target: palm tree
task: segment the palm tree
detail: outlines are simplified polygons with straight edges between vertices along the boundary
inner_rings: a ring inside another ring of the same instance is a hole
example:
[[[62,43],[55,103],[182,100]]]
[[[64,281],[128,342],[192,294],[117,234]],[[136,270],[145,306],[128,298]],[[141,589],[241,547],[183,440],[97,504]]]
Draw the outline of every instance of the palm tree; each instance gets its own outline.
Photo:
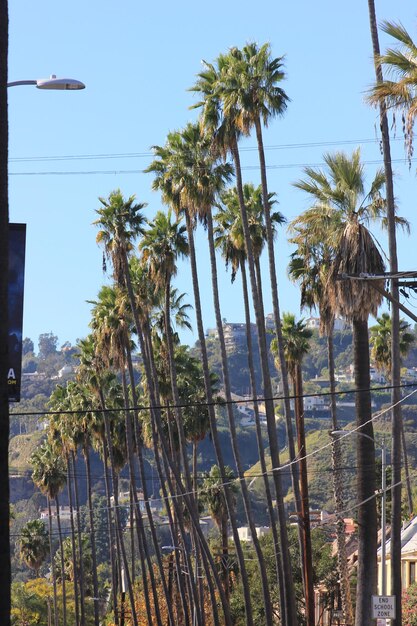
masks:
[[[381,316],[377,318],[377,324],[370,328],[371,357],[379,370],[383,371],[387,379],[390,380],[391,376],[392,365],[391,361],[392,357],[391,352],[391,334],[392,328],[391,321],[391,317],[388,313],[384,312]],[[410,332],[410,324],[401,318],[400,324],[399,353],[404,358],[408,353],[410,348],[416,339],[414,333]]]
[[[238,140],[242,133],[239,124],[239,114],[236,106],[230,106],[225,110],[225,100],[233,67],[233,60],[230,55],[220,55],[214,64],[204,63],[204,67],[191,91],[202,94],[202,100],[194,106],[202,108],[200,124],[213,139],[213,148],[224,157],[230,152],[235,166],[236,183],[242,220],[252,295],[257,327],[262,370],[268,433],[272,464],[277,470],[280,466],[278,441],[276,432],[272,388],[268,359],[263,306],[259,299],[259,289],[257,285],[249,223],[244,200]],[[281,474],[276,470],[273,474],[279,516],[281,548],[284,570],[290,570],[290,560],[286,522],[284,514]],[[288,623],[295,626],[296,618],[295,596],[292,580],[283,580],[282,588],[285,588],[285,602],[282,603]],[[290,414],[287,410],[287,425],[290,442],[292,437]],[[294,491],[298,489],[297,481],[293,479]],[[246,597],[248,607],[251,599]],[[218,324],[219,337],[221,337],[221,331]],[[285,372],[285,362],[281,370]]]
[[[173,207],[177,215],[185,214],[189,246],[197,328],[202,361],[205,388],[209,411],[210,429],[220,471],[224,472],[223,456],[218,435],[211,386],[210,375],[202,315],[200,295],[194,239],[194,230],[198,216],[204,223],[206,213],[213,205],[218,192],[231,177],[232,169],[230,165],[220,163],[211,152],[211,144],[208,138],[202,134],[199,125],[188,124],[182,132],[169,133],[165,147],[154,146],[156,158],[147,169],[157,174],[152,187],[162,190],[163,201]],[[229,607],[215,571],[212,571],[218,585],[226,622],[230,624],[230,614]],[[230,506],[230,517],[233,531],[238,543],[237,528],[231,498],[227,493],[228,489],[226,486],[226,499]],[[206,557],[211,561],[209,553]],[[248,588],[244,581],[244,589]],[[245,572],[242,558],[241,563]]]
[[[392,361],[393,352],[392,347],[393,342],[392,338],[393,320],[388,313],[383,313],[377,320],[377,324],[370,328],[371,359],[373,360],[377,368],[385,374],[387,380],[392,381],[392,374],[393,370]],[[404,320],[400,318],[398,327],[399,333],[399,338],[396,348],[396,352],[402,357],[406,356],[411,346],[415,341],[415,334],[409,331],[411,325]],[[413,505],[411,484],[409,472],[409,466],[403,422],[401,418],[401,440],[404,459],[404,463],[406,478],[407,494],[410,516],[413,511]],[[401,367],[401,360],[398,366]]]
[[[26,523],[22,529],[20,534],[19,549],[20,559],[34,571],[35,577],[39,577],[39,570],[49,552],[49,537],[44,522],[39,519],[35,519]]]
[[[11,580],[10,551],[9,506],[8,455],[9,429],[9,410],[7,380],[7,373],[9,366],[8,355],[8,261],[9,257],[8,236],[9,231],[8,218],[8,110],[7,97],[8,39],[8,0],[0,0],[0,156],[0,303],[0,449],[0,474],[3,478],[0,489],[0,560],[2,564],[0,576],[0,584],[3,591],[0,597],[0,623],[9,626],[11,606],[10,596]]]
[[[376,550],[377,546],[375,488],[375,447],[373,437],[373,424],[369,418],[371,411],[368,322],[369,315],[376,315],[381,298],[366,281],[355,279],[360,274],[381,274],[384,270],[383,259],[370,233],[363,223],[384,214],[386,205],[380,193],[386,179],[383,172],[378,171],[371,185],[369,192],[365,192],[364,169],[360,161],[360,153],[357,149],[350,157],[342,153],[328,154],[324,156],[326,171],[305,167],[306,178],[295,183],[296,187],[308,194],[315,204],[303,214],[313,230],[334,250],[327,287],[327,296],[335,314],[340,314],[353,324],[354,361],[356,396],[356,426],[369,437],[357,437],[357,448],[358,470],[357,477],[358,499],[361,504],[358,511],[358,566],[356,623],[361,625],[370,623],[371,613],[369,598],[376,589]],[[339,280],[341,275],[352,276],[352,279]],[[322,229],[327,223],[327,230]]]
[[[331,396],[330,403],[332,430],[339,430],[337,415],[336,400],[336,381],[335,376],[333,332],[334,324],[334,315],[329,305],[326,293],[326,287],[331,255],[331,250],[320,237],[316,239],[308,221],[304,224],[302,217],[294,219],[289,228],[293,235],[290,241],[297,244],[297,250],[291,256],[288,272],[291,279],[300,285],[301,295],[301,309],[306,308],[310,310],[317,308],[320,316],[320,333],[325,334],[327,339],[328,364]],[[333,437],[331,446],[332,456],[332,468],[333,492],[336,510],[336,525],[337,555],[343,613],[347,625],[353,625],[353,613],[346,545],[346,540],[344,516],[345,507],[344,494],[344,483],[342,469],[341,442],[338,437]]]
[[[63,488],[66,482],[65,465],[62,458],[46,440],[42,446],[31,455],[31,462],[33,466],[32,480],[47,498],[48,508],[48,515],[49,535],[51,559],[51,568],[53,584],[54,599],[55,619],[58,620],[56,605],[56,581],[53,556],[52,553],[52,518],[51,501],[55,499],[59,542],[62,546],[62,537],[59,510],[59,502],[58,497],[59,493]],[[63,620],[64,626],[66,626],[66,589],[64,583],[62,587],[63,611]]]
[[[258,396],[254,368],[252,342],[252,335],[246,267],[246,258],[244,238],[238,195],[235,187],[221,194],[221,203],[215,216],[216,223],[215,234],[215,244],[221,251],[226,263],[226,268],[231,265],[231,279],[233,284],[239,268],[241,273],[246,326],[246,336],[248,351],[248,363],[252,396],[254,400],[254,406],[257,442],[260,462],[268,508],[269,517],[275,545],[279,545],[279,538],[276,527],[275,516],[266,463],[262,432],[259,416]],[[263,217],[261,187],[256,188],[251,184],[245,184],[243,188],[245,203],[248,212],[251,237],[255,254],[255,263],[260,285],[260,266],[259,259],[266,239]],[[281,607],[281,616],[284,617],[283,608],[282,568],[279,550],[275,550],[275,554],[277,577],[280,587]],[[274,212],[272,219],[274,223],[280,224],[286,221],[280,212]],[[274,194],[269,194],[269,200],[272,206]],[[262,294],[260,289],[260,299]]]
[[[149,620],[151,615],[151,609],[148,594],[146,567],[146,562],[149,569],[149,576],[153,591],[153,596],[157,620],[160,624],[160,613],[153,569],[145,536],[142,516],[138,500],[136,479],[134,465],[134,456],[135,438],[133,432],[136,416],[132,419],[131,413],[127,410],[130,404],[129,391],[127,387],[126,370],[131,371],[131,345],[130,332],[131,328],[130,315],[126,308],[126,299],[123,292],[116,287],[106,286],[100,290],[98,301],[94,303],[91,325],[97,339],[96,348],[103,356],[104,364],[110,369],[114,368],[121,373],[125,405],[125,426],[127,457],[136,525],[146,605]],[[133,372],[130,373],[132,390],[135,384]],[[134,567],[132,567],[132,580],[134,572]],[[138,440],[136,446],[141,445]],[[132,559],[134,554],[132,549]]]
[[[88,388],[98,401],[103,416],[104,430],[102,442],[103,446],[105,463],[108,457],[110,465],[113,486],[114,508],[116,527],[116,536],[117,542],[120,547],[121,557],[119,563],[123,564],[134,626],[138,626],[138,620],[135,608],[133,591],[126,553],[119,506],[118,489],[118,473],[125,462],[123,446],[126,440],[125,432],[119,428],[120,422],[116,411],[109,414],[106,399],[106,391],[110,399],[116,400],[119,409],[123,408],[120,393],[120,386],[116,391],[115,376],[106,369],[103,354],[96,348],[97,342],[93,334],[79,342],[79,352],[80,364],[77,371],[77,379]]]
[[[223,479],[218,466],[214,465],[208,473],[206,473],[201,490],[200,495],[202,501],[205,505],[216,524],[220,532],[222,549],[222,556],[221,560],[225,593],[229,600],[230,592],[229,550],[228,537],[228,528],[229,514],[224,492],[224,486]],[[230,467],[226,466],[226,477],[235,503],[235,497],[238,491],[234,474]]]
[[[398,302],[399,298],[399,290],[398,279],[394,277],[398,272],[398,263],[396,235],[395,201],[389,129],[387,115],[387,107],[402,108],[407,117],[403,124],[409,160],[412,152],[413,126],[416,108],[416,75],[415,64],[411,61],[416,58],[416,48],[409,35],[401,25],[385,23],[383,27],[404,45],[404,51],[390,50],[381,58],[374,0],[368,0],[368,6],[376,79],[374,91],[375,101],[379,107],[382,147],[386,181],[388,235],[390,272],[394,275],[391,281],[391,295],[394,304],[392,314],[391,344],[392,362],[392,389],[391,393],[392,415],[392,454],[393,476],[391,524],[391,589],[398,599],[396,624],[402,624],[401,588],[401,509],[402,505],[401,468],[401,436],[403,441],[405,463],[407,467],[407,459],[400,398],[400,356],[399,352],[400,318]],[[383,65],[400,77],[397,83],[384,80]]]
[[[300,467],[300,491],[301,509],[299,513],[303,540],[302,563],[307,625],[314,626],[315,620],[315,613],[312,554],[310,523],[307,464],[307,454],[305,436],[303,392],[302,365],[303,358],[309,349],[309,341],[313,332],[305,326],[304,319],[296,322],[294,314],[284,312],[282,320],[282,331],[284,354],[287,366],[288,373],[292,381],[298,444],[298,451]],[[278,347],[276,337],[271,344],[271,350],[278,362]]]
[[[395,48],[388,48],[384,54],[379,54],[379,43],[377,51],[374,44],[375,63],[380,67],[380,76],[370,92],[369,100],[372,104],[379,105],[382,101],[388,109],[392,108],[401,112],[403,117],[403,130],[409,158],[411,158],[413,145],[413,130],[415,118],[417,114],[417,94],[416,90],[417,84],[417,47],[411,36],[400,22],[383,21],[381,27],[384,32],[394,39]],[[394,78],[391,80],[382,78],[382,69],[386,70]],[[370,14],[375,16],[375,10]],[[374,28],[376,29],[376,22]]]

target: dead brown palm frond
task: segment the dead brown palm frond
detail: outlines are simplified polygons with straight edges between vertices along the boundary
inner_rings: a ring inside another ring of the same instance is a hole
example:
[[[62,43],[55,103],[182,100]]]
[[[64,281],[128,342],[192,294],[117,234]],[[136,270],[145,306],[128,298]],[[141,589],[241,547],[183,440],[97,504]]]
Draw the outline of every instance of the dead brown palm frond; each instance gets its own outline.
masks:
[[[366,321],[369,315],[376,315],[383,297],[372,287],[373,281],[344,277],[343,275],[355,276],[359,277],[362,274],[382,274],[385,269],[384,261],[372,236],[366,228],[361,224],[353,222],[347,224],[340,241],[339,247],[330,271],[326,289],[332,309],[338,314],[349,320],[358,319]],[[380,288],[384,288],[384,280],[377,280],[374,285]]]

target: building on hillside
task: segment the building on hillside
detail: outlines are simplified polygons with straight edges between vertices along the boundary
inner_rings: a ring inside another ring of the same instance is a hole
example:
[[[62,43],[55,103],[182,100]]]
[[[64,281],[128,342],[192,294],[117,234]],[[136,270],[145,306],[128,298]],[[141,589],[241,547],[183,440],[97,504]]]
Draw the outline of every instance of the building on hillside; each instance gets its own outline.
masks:
[[[242,526],[244,527],[240,527],[236,530],[238,530],[239,539],[244,542],[252,542],[252,539],[250,530],[248,526]],[[260,527],[256,527],[256,533],[258,537],[264,536],[265,535],[269,532],[270,528],[266,526],[258,526]]]
[[[337,317],[334,321],[334,332],[342,332],[350,327],[345,320],[341,318]],[[320,330],[320,317],[310,317],[305,320],[306,327],[315,330]]]
[[[59,513],[60,521],[62,525],[66,525],[70,523],[71,519],[71,510],[69,506],[59,506]],[[40,509],[40,518],[47,526],[49,521],[49,511],[46,507],[46,509]],[[51,518],[52,524],[54,527],[57,523],[57,518],[56,507],[51,507]],[[72,512],[74,521],[76,521],[77,516],[77,512],[74,508]]]

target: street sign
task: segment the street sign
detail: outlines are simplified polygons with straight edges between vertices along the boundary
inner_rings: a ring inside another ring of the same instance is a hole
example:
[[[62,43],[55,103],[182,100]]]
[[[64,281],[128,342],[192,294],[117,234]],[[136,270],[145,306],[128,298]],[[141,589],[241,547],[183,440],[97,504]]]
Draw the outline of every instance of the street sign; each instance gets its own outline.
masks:
[[[372,596],[372,619],[396,619],[396,600],[395,596]]]

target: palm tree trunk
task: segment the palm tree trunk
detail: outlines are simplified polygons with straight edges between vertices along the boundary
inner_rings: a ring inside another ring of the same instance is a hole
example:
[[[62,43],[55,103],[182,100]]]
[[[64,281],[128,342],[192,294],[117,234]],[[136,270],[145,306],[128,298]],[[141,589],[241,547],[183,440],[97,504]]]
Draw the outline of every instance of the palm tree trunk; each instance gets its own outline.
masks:
[[[312,554],[309,501],[307,463],[307,455],[305,435],[302,373],[301,366],[299,363],[296,367],[296,373],[293,385],[295,393],[295,411],[297,427],[298,448],[300,467],[300,478],[301,514],[304,549],[304,560],[302,564],[304,571],[306,618],[307,626],[315,626],[314,584],[313,579]]]
[[[8,351],[8,279],[9,249],[8,240],[9,236],[8,213],[8,117],[7,100],[8,26],[8,0],[0,0],[0,474],[2,478],[0,490],[0,561],[2,565],[0,569],[0,587],[3,591],[0,595],[0,623],[6,626],[10,626],[11,602],[10,594],[11,584],[9,504],[9,477],[8,454],[9,430],[9,412],[7,378],[7,374],[9,366]]]
[[[331,450],[332,454],[332,469],[333,491],[335,503],[336,515],[336,531],[338,571],[339,575],[342,605],[346,626],[353,626],[353,612],[346,546],[345,536],[344,507],[344,493],[342,469],[341,443],[337,437],[333,437]],[[328,363],[330,386],[330,399],[332,428],[333,432],[338,430],[337,410],[336,405],[336,394],[333,339],[333,323],[327,330]]]
[[[64,562],[63,545],[61,523],[59,505],[59,498],[57,494],[55,497],[55,503],[57,523],[60,550],[61,570],[62,599],[63,609],[63,626],[67,626],[67,613],[66,590],[66,586],[65,573]],[[94,625],[98,626],[98,624]]]
[[[138,626],[138,620],[136,611],[133,591],[124,542],[120,513],[118,497],[117,478],[114,461],[113,448],[109,417],[106,408],[103,394],[100,388],[99,393],[100,404],[103,411],[104,422],[109,455],[111,474],[114,487],[113,491],[116,527],[116,534],[120,543],[120,548],[123,566],[125,574],[127,589],[131,607],[131,613],[134,626]]]
[[[244,201],[239,152],[236,139],[231,148],[235,165],[236,177],[236,186],[239,200],[249,271],[253,303],[255,312],[264,388],[266,415],[271,459],[274,470],[273,474],[279,520],[281,548],[281,555],[284,572],[290,572],[291,568],[286,521],[282,489],[282,482],[279,470],[280,466],[279,451],[276,429],[274,407],[272,399],[272,387],[271,383],[266,342],[264,317],[261,313],[254,267],[254,262],[247,215]],[[294,587],[292,579],[288,575],[285,579],[285,596],[286,606],[285,611],[287,618],[288,626],[296,626],[297,620]],[[295,482],[293,486],[297,487]]]
[[[102,439],[103,460],[105,483],[107,510],[108,533],[109,539],[109,548],[111,569],[112,581],[112,587],[113,609],[116,626],[119,626],[119,618],[117,592],[117,580],[115,550],[115,540],[113,522],[112,516],[111,495],[108,466],[108,453],[105,438]]]
[[[187,501],[188,499],[176,468],[170,461],[169,448],[164,436],[161,422],[158,381],[152,351],[152,345],[150,341],[149,322],[147,322],[147,343],[145,348],[141,327],[139,327],[139,337],[144,363],[147,382],[150,394],[151,408],[154,418],[151,422],[155,458],[158,459],[158,452],[155,442],[160,441],[163,452],[163,457],[174,477],[177,486],[183,498],[185,504],[190,514],[194,529],[198,536],[199,544],[202,551],[203,563],[206,573],[213,605],[213,618],[216,626],[219,624],[217,605],[214,601],[214,593],[211,583],[210,570],[215,581],[222,606],[226,626],[231,626],[230,608],[225,599],[224,592],[215,564],[206,540],[202,532],[194,507],[190,507]],[[214,419],[213,430],[213,439],[217,438],[217,445],[219,445],[214,412],[212,403],[209,408],[209,415]],[[205,383],[208,387],[208,397],[212,398],[210,377],[208,373],[208,380],[205,379]],[[163,475],[157,465],[162,487],[164,487]],[[170,485],[169,473],[165,473],[167,481]],[[192,571],[191,564],[188,571]],[[208,360],[207,362],[207,373],[208,371]]]
[[[88,511],[89,517],[91,550],[92,554],[93,583],[94,605],[94,626],[99,626],[99,617],[98,594],[97,563],[96,550],[95,533],[92,498],[91,479],[90,454],[89,449],[89,442],[87,442],[83,449],[86,470],[87,486]]]
[[[134,462],[132,423],[130,412],[126,410],[125,415],[127,457],[128,461],[129,475],[131,486],[131,500],[134,505],[139,553],[141,565],[143,590],[145,601],[146,612],[149,623],[152,623],[152,615],[150,603],[150,595],[148,589],[147,571],[143,547],[147,544],[144,536],[143,521],[138,501]],[[155,613],[158,626],[162,626],[158,599],[155,584],[152,585]],[[122,381],[126,409],[129,405],[129,397],[127,388],[125,371],[122,368]],[[154,583],[153,571],[148,551],[147,552],[149,571],[150,575]],[[130,522],[133,527],[133,515]],[[132,542],[132,550],[133,548],[133,540]]]
[[[134,586],[136,577],[135,550],[135,540],[134,533],[135,521],[134,516],[135,514],[133,497],[132,486],[130,486],[129,501],[129,519],[130,535],[131,557],[131,575],[132,583]]]
[[[56,574],[54,561],[53,554],[52,529],[52,516],[51,501],[48,495],[47,497],[48,509],[48,518],[49,540],[50,551],[51,565],[51,570],[53,589],[53,602],[54,618],[54,622],[55,626],[58,626],[58,621],[57,598],[57,593]]]
[[[195,309],[199,345],[201,356],[205,390],[208,406],[208,410],[211,435],[216,457],[217,464],[220,470],[222,481],[225,485],[227,483],[225,471],[225,466],[217,428],[211,383],[206,343],[203,324],[201,302],[196,258],[194,236],[193,221],[188,210],[185,213],[187,233],[189,245],[190,259]],[[233,507],[231,495],[227,486],[225,489],[225,496],[232,528],[235,524]],[[227,625],[230,617],[225,615]],[[223,592],[223,587],[220,587],[219,592]],[[225,598],[227,606],[229,601]]]
[[[372,622],[370,597],[376,593],[377,543],[377,517],[375,495],[376,482],[375,473],[375,447],[373,425],[370,420],[372,412],[370,388],[369,357],[369,342],[367,322],[362,320],[353,320],[354,362],[356,398],[356,426],[365,436],[357,436],[357,488],[359,505],[358,510],[358,555],[356,609],[355,626],[369,626]]]
[[[164,592],[168,613],[173,624],[172,606],[169,601],[168,589],[161,556],[160,548],[149,500],[149,490],[147,484],[144,466],[142,435],[136,408],[133,412],[133,434],[136,441],[136,453],[138,461],[139,473],[149,527],[151,534],[155,556],[157,561],[161,582]],[[133,406],[137,408],[137,397],[135,385],[135,380],[131,355],[131,351],[128,347],[126,350],[126,357],[129,375]],[[151,578],[151,582],[154,588],[154,583],[152,583],[153,573],[153,569],[150,563],[148,565]],[[145,550],[147,547],[145,537],[144,540]]]
[[[84,565],[83,548],[82,544],[81,525],[79,501],[78,486],[76,471],[75,452],[71,451],[72,468],[75,500],[75,504],[77,527],[77,532],[79,551],[79,569],[80,607],[81,626],[85,626],[85,586]]]
[[[67,454],[67,485],[70,513],[71,535],[72,556],[73,562],[73,580],[74,594],[75,610],[76,626],[80,626],[80,613],[78,589],[79,588],[78,573],[78,561],[76,551],[76,540],[73,510],[72,475],[71,477],[70,460],[70,456]]]
[[[392,308],[391,327],[391,371],[392,389],[391,394],[392,416],[392,435],[391,452],[392,478],[393,486],[391,490],[392,498],[391,521],[391,592],[396,598],[396,617],[392,622],[392,626],[400,626],[402,622],[402,590],[401,567],[401,498],[402,489],[401,480],[401,441],[402,419],[400,399],[400,386],[401,382],[400,369],[400,322],[399,307],[394,303]],[[395,203],[390,144],[386,106],[385,102],[380,102],[380,119],[385,177],[387,211],[390,272],[395,275],[398,271],[395,216]],[[382,67],[378,59],[380,51],[374,0],[368,0],[368,5],[376,78],[377,84],[383,81]],[[399,301],[398,279],[391,278],[391,294],[395,301]]]
[[[245,314],[246,330],[246,337],[248,352],[248,365],[249,369],[251,394],[253,401],[258,452],[260,462],[261,472],[263,480],[271,529],[275,548],[274,553],[279,593],[282,624],[286,624],[284,594],[284,583],[283,578],[284,574],[280,557],[279,540],[271,491],[266,463],[259,413],[259,407],[257,399],[257,390],[255,372],[253,358],[253,350],[248,288],[245,263],[243,260],[240,264]]]
[[[232,403],[229,374],[219,298],[213,229],[213,224],[211,210],[207,215],[207,225],[211,266],[213,295],[218,337],[220,345],[223,379],[232,447],[235,462],[238,474],[244,506],[254,548],[257,556],[262,585],[266,624],[272,626],[272,608],[264,560],[252,515],[246,480],[245,481],[237,440],[237,436]],[[245,603],[247,624],[253,624],[253,620],[248,579],[245,566],[241,572]],[[238,559],[241,568],[240,558],[244,566],[244,559],[240,541],[234,537]],[[236,528],[236,536],[238,537]]]

